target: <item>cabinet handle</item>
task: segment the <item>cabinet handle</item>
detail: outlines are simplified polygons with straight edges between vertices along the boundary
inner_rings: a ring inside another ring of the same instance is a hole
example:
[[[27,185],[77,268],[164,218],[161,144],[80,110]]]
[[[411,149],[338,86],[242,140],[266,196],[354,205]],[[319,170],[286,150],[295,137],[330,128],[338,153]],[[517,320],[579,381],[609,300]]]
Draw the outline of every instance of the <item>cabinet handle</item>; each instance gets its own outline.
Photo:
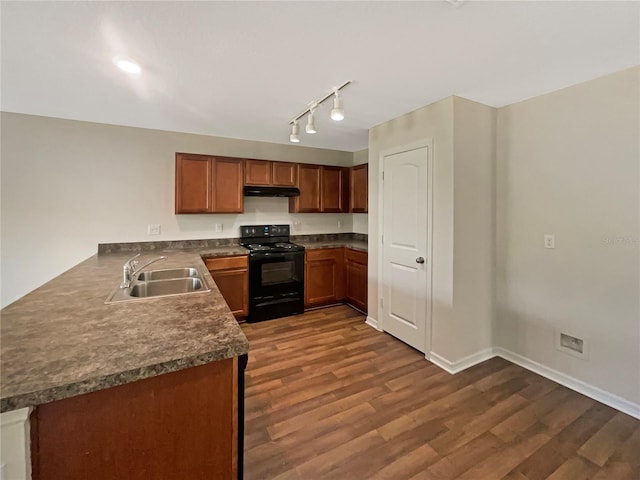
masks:
[[[420,264],[424,264],[425,263],[425,259],[423,257],[420,257],[416,258],[416,263]]]

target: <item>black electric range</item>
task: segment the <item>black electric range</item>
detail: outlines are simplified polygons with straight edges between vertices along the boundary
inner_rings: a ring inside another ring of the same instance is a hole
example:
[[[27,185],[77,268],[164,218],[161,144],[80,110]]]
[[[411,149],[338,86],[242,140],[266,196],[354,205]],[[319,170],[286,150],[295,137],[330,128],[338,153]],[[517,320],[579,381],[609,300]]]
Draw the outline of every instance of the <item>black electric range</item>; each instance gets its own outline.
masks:
[[[254,225],[240,227],[241,239],[240,244],[249,250],[249,314],[247,318],[247,322],[254,322],[303,313],[304,309],[304,247],[289,242],[290,230],[289,225]]]

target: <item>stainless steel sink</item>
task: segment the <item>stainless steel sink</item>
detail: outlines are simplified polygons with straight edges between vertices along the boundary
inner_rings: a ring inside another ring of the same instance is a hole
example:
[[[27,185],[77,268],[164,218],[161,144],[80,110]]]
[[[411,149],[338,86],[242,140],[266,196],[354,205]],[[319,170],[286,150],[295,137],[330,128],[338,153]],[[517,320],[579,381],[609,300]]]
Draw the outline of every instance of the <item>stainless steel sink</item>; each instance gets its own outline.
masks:
[[[210,290],[201,269],[194,267],[185,267],[172,269],[143,271],[136,275],[130,285],[124,288],[120,286],[106,299],[105,304],[145,300],[146,299],[209,292]]]
[[[194,277],[198,277],[199,273],[197,269],[192,267],[185,268],[173,269],[160,270],[144,271],[138,274],[137,280],[143,282],[168,279],[174,279]]]
[[[132,297],[142,298],[151,297],[174,295],[196,292],[203,289],[203,282],[198,278],[181,278],[179,279],[162,280],[145,282],[134,283],[129,294]]]

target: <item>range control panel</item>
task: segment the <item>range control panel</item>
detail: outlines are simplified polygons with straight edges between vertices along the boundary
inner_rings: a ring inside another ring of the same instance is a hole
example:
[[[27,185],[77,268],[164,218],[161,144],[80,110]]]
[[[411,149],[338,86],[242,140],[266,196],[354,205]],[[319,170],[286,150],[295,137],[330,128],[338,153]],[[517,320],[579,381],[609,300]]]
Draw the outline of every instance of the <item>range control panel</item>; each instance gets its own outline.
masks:
[[[240,236],[243,238],[254,238],[277,237],[288,237],[290,233],[290,225],[254,225],[252,226],[240,226]]]

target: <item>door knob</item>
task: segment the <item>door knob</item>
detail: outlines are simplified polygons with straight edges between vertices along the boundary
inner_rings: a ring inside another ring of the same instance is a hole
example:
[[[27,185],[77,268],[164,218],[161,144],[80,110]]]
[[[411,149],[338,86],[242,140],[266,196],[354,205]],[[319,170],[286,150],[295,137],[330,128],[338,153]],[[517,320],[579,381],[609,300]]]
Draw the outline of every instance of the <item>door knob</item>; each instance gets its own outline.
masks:
[[[420,264],[424,264],[425,263],[425,259],[423,257],[420,257],[416,258],[416,263]]]

